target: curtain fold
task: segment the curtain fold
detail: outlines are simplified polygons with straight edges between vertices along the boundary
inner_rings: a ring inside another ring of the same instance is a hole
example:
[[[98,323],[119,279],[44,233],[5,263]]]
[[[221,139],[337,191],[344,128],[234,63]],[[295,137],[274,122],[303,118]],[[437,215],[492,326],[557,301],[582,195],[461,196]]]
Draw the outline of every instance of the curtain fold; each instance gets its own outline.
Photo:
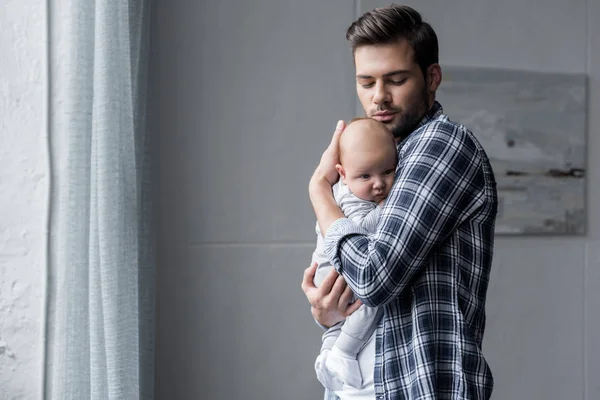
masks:
[[[148,0],[55,0],[49,2],[50,112],[49,138],[52,174],[49,231],[49,262],[47,295],[45,396],[49,400],[123,400],[136,399],[151,400],[153,396],[154,275],[155,271],[151,203],[151,145],[146,123],[150,4]]]

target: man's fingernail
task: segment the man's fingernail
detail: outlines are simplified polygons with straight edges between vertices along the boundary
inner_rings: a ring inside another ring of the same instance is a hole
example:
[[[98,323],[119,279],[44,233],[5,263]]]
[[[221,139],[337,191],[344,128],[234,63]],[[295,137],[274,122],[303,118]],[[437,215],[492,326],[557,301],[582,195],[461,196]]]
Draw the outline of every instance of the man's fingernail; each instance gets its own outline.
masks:
[[[336,124],[336,129],[341,129],[343,121],[339,120],[341,121],[338,121],[337,126]]]

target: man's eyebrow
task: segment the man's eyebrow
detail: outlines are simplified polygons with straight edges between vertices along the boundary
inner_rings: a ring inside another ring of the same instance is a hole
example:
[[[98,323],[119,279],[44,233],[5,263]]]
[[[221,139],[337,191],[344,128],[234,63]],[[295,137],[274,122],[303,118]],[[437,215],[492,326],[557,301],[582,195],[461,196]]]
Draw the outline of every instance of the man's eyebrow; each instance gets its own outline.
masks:
[[[405,74],[409,74],[411,72],[408,70],[394,70],[396,71],[389,72],[383,75],[383,77],[389,77],[395,75]],[[372,79],[373,77],[369,75],[365,75],[360,74],[356,75],[357,80],[358,79]]]

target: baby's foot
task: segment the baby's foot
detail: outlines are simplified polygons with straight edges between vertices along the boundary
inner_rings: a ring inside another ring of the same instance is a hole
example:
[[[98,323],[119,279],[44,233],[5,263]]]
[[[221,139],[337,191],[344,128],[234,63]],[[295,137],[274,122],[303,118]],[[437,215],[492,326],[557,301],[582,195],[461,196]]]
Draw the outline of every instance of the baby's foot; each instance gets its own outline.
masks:
[[[326,367],[326,363],[331,351],[325,348],[319,355],[316,360],[315,365],[315,369],[317,377],[320,383],[327,389],[334,391],[341,391],[343,388],[343,382],[337,377]]]
[[[344,383],[351,387],[358,389],[362,389],[362,376],[358,361],[355,357],[341,350],[335,345],[325,360],[326,369],[329,370],[332,375],[336,377]]]

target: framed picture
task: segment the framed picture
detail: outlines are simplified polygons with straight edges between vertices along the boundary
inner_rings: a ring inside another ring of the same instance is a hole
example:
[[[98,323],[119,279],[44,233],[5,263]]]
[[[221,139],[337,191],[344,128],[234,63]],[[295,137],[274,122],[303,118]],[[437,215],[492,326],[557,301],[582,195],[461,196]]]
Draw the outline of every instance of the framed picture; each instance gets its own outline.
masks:
[[[485,149],[492,164],[498,185],[499,207],[495,231],[499,234],[584,234],[586,230],[585,190],[586,186],[586,124],[587,102],[586,92],[587,80],[585,75],[460,67],[443,67],[443,78],[437,97],[450,119],[464,125],[473,132]]]

